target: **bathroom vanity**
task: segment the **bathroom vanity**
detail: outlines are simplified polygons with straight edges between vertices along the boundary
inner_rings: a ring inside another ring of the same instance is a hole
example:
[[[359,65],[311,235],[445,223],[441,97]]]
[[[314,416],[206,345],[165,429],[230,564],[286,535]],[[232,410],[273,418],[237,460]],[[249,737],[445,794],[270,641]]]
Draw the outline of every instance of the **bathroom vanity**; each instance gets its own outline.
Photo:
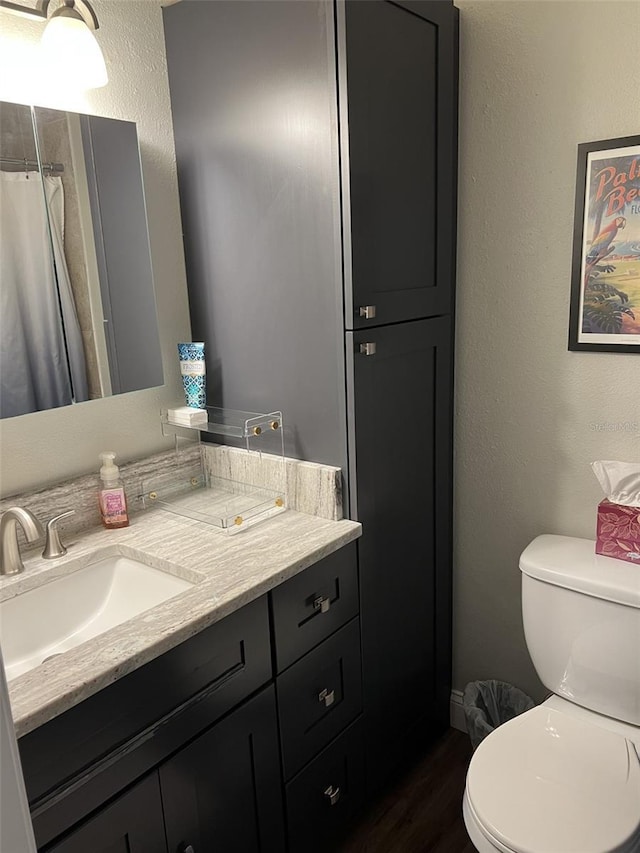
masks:
[[[114,534],[96,530],[76,545],[73,558],[45,569],[33,557],[23,575],[3,585],[3,598],[12,587],[21,592],[43,579],[40,570],[69,575],[108,550],[123,553],[191,579],[190,588],[143,614],[15,679],[10,687],[24,775],[39,850],[71,853],[128,850],[135,853],[320,849],[363,802],[363,749],[360,725],[362,702],[357,564],[354,541],[361,527],[350,521],[333,522],[289,511],[234,538],[198,527],[198,542],[193,546],[193,525],[158,511],[138,517],[133,527]]]

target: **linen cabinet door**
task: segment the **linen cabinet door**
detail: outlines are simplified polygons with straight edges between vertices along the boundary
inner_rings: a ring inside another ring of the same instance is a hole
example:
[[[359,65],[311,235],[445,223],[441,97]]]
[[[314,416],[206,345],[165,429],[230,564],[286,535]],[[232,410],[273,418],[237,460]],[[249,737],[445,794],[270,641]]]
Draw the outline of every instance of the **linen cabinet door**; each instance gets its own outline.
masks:
[[[159,769],[169,853],[227,853],[277,853],[284,850],[284,824],[274,689],[270,686],[194,741]]]
[[[382,0],[338,0],[338,56],[341,114],[341,137],[344,195],[345,241],[346,329],[361,328],[448,313],[452,305],[454,239],[457,101],[456,86],[457,42],[454,5],[446,0],[412,0],[393,2]]]
[[[158,774],[154,772],[66,836],[63,840],[41,849],[49,853],[115,853],[166,853],[166,845]]]
[[[418,744],[434,736],[447,719],[450,689],[450,599],[451,415],[452,409],[450,319],[443,317],[348,334],[348,350],[353,354],[351,400],[353,416],[351,490],[352,512],[363,525],[363,536],[358,542],[360,586],[364,709],[368,783],[375,787],[408,752],[415,753]]]

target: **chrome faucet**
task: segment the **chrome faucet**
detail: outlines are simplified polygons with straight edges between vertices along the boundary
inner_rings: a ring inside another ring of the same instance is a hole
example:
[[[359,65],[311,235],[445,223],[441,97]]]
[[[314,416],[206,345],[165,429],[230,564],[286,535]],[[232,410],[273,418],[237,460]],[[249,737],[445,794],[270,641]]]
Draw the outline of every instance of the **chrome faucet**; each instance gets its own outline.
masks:
[[[17,535],[17,526],[18,522],[24,531],[27,542],[31,543],[44,536],[44,530],[40,522],[29,510],[17,506],[8,508],[2,515],[0,519],[0,575],[10,575],[20,573],[25,569],[21,558]]]
[[[42,557],[46,559],[55,559],[65,555],[68,549],[62,544],[57,526],[58,522],[75,514],[75,510],[70,510],[54,517],[49,520],[46,525],[46,539]]]

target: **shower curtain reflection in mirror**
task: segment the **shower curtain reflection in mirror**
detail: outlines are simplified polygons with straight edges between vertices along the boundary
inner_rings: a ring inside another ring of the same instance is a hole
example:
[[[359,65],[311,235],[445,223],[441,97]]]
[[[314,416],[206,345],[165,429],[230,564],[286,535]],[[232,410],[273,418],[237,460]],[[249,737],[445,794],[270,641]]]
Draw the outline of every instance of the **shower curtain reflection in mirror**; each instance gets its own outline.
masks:
[[[60,176],[42,175],[38,171],[2,172],[0,178],[0,417],[6,418],[88,400],[85,357],[64,251],[64,195]]]
[[[134,122],[0,101],[0,419],[163,385],[164,381],[138,135]]]

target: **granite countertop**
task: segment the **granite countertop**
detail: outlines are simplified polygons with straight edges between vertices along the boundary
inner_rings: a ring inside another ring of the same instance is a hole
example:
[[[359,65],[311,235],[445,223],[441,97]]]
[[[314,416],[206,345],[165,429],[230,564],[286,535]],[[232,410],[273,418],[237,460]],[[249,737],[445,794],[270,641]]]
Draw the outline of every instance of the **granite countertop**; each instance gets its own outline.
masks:
[[[194,587],[13,679],[8,686],[17,737],[24,735],[194,635],[361,535],[361,525],[350,520],[332,521],[288,510],[232,536],[207,525],[158,510],[134,516],[128,529],[108,531],[101,528],[77,537],[65,556],[57,560],[43,560],[39,551],[24,557],[25,573],[0,579],[0,602],[108,556],[121,554],[193,582]]]

